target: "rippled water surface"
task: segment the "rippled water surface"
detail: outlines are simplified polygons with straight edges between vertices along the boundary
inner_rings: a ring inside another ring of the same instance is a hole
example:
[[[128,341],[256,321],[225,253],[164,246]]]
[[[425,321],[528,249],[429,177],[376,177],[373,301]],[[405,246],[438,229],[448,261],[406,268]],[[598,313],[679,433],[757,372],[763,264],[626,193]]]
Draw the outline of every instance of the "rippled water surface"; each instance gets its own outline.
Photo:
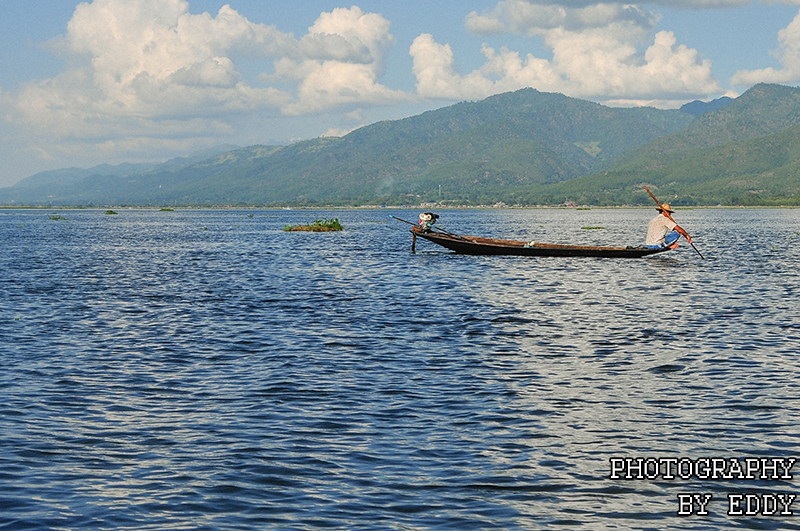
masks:
[[[798,516],[728,517],[727,493],[800,493],[800,481],[609,480],[611,457],[797,457],[800,440],[800,210],[678,210],[676,220],[693,235],[705,261],[683,242],[677,251],[644,259],[473,257],[456,255],[421,240],[413,256],[408,226],[388,218],[390,213],[414,221],[420,211],[118,211],[0,211],[0,529],[732,529],[800,529]],[[454,232],[556,243],[641,244],[652,210],[537,210],[441,211],[440,225]],[[708,516],[678,517],[678,493],[712,492]],[[284,225],[338,217],[347,230],[327,234],[284,232]]]

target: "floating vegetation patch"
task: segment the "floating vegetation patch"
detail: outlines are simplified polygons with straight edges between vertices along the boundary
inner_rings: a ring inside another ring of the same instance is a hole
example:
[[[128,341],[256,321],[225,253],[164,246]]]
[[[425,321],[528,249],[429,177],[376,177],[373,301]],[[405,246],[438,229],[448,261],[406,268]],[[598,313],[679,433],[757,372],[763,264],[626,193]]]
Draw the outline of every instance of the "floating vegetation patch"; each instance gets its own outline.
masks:
[[[106,215],[117,215],[118,213],[116,211],[112,210],[107,210],[103,213]]]
[[[582,230],[605,230],[605,227],[601,227],[599,226],[595,227],[589,226],[585,226],[587,227],[581,227]]]
[[[161,212],[173,212],[174,210],[174,209],[167,207],[165,207],[160,209]]]
[[[291,226],[287,225],[284,227],[284,231],[293,231],[316,232],[323,232],[340,231],[344,228],[339,222],[338,217],[334,219],[319,219],[308,225],[299,225]]]
[[[64,217],[57,214],[53,214],[55,215],[50,215],[49,218],[51,220],[61,221],[62,220],[66,220],[68,219]]]

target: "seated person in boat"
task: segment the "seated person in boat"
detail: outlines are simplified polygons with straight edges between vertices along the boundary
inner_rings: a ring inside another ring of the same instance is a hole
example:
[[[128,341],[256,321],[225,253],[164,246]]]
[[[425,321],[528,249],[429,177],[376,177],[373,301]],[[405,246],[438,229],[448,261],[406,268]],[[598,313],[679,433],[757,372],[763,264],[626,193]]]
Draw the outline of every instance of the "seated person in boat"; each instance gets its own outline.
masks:
[[[649,223],[646,241],[646,246],[650,248],[669,248],[673,249],[678,246],[677,241],[682,234],[691,244],[691,239],[688,233],[674,222],[671,217],[673,211],[668,203],[664,203],[659,210],[659,214],[652,219]]]
[[[433,213],[427,212],[429,213],[423,213],[419,215],[419,227],[423,232],[427,232],[431,231],[433,225],[435,224],[439,217],[439,215]]]

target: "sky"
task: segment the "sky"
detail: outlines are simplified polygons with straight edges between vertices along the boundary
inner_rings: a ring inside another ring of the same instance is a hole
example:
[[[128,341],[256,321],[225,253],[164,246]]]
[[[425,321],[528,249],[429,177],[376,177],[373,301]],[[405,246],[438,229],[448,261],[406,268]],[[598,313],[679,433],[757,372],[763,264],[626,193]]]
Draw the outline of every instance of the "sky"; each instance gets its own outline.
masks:
[[[725,95],[736,97],[758,82],[800,84],[800,0],[661,0],[638,4],[576,0],[402,0],[299,1],[243,0],[31,0],[6,3],[0,25],[0,188],[41,171],[127,162],[157,162],[219,145],[284,144],[321,136],[339,136],[376,121],[399,119],[466,100],[478,101],[494,94],[530,87],[614,106],[651,106],[668,110],[697,99],[708,101]]]

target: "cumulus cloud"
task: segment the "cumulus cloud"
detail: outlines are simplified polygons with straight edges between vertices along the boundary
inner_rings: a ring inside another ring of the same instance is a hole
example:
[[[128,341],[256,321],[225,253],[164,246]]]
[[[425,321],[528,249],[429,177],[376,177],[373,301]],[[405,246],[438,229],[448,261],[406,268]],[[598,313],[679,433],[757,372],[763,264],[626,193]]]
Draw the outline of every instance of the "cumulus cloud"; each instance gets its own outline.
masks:
[[[184,0],[97,0],[78,5],[69,24],[65,43],[68,52],[77,58],[85,58],[78,70],[86,73],[88,84],[68,87],[58,77],[49,85],[55,96],[71,90],[95,92],[89,106],[82,105],[84,112],[95,112],[101,115],[124,114],[141,117],[155,117],[180,114],[200,105],[230,109],[245,109],[267,104],[277,105],[286,98],[273,89],[254,90],[246,85],[238,83],[240,76],[228,55],[238,50],[265,57],[286,52],[293,44],[292,37],[268,26],[252,23],[228,6],[222,7],[216,17],[190,14],[188,2]],[[69,71],[65,75],[74,77],[75,72]]]
[[[384,74],[386,54],[395,41],[389,30],[390,22],[379,14],[365,13],[356,5],[349,9],[338,8],[329,13],[323,13],[300,41],[298,47],[301,53],[301,59],[293,60],[287,57],[276,63],[276,74],[281,77],[298,81],[297,99],[284,107],[286,114],[301,114],[349,104],[386,104],[409,100],[408,96],[401,91],[393,90],[377,82],[378,78]]]
[[[500,92],[527,87],[621,105],[655,104],[668,107],[686,101],[687,97],[700,97],[721,92],[721,87],[711,74],[711,62],[703,59],[696,50],[678,44],[674,34],[667,31],[653,32],[658,16],[633,5],[590,2],[531,2],[523,0],[503,0],[484,14],[470,13],[464,22],[472,33],[487,34],[507,32],[538,37],[552,52],[552,59],[543,59],[530,54],[523,56],[504,47],[500,50],[484,45],[485,65],[465,75],[456,71],[450,46],[436,43],[432,35],[424,34],[417,38],[411,48],[419,94],[426,97],[477,98]]]
[[[300,40],[272,26],[251,22],[227,4],[215,15],[190,13],[188,0],[96,0],[79,4],[67,26],[67,34],[48,45],[67,60],[68,67],[56,77],[25,84],[13,95],[4,94],[10,120],[23,124],[35,134],[56,139],[51,150],[67,150],[77,142],[92,143],[109,142],[129,148],[160,138],[216,136],[232,133],[234,117],[296,115],[319,112],[350,105],[386,104],[409,98],[403,92],[391,90],[377,82],[385,69],[386,54],[394,44],[388,21],[378,14],[366,13],[355,6],[322,14]],[[237,64],[243,59],[261,69],[262,75],[245,77]]]
[[[410,53],[413,58],[413,72],[416,77],[418,93],[423,97],[452,99],[473,98],[480,98],[492,92],[493,83],[477,70],[465,76],[460,75],[454,68],[454,57],[452,49],[448,44],[443,45],[437,44],[431,34],[421,34],[413,42],[410,48]]]
[[[794,83],[800,81],[800,12],[789,25],[778,33],[779,48],[774,54],[783,66],[781,69],[769,68],[754,70],[739,70],[731,79],[731,84],[749,86],[760,82],[775,83]]]
[[[591,28],[607,27],[612,24],[628,23],[641,27],[652,27],[657,19],[654,14],[645,11],[635,5],[591,2],[587,5],[569,6],[568,2],[560,3],[534,3],[523,0],[505,0],[498,3],[495,8],[481,15],[472,11],[466,18],[465,22],[467,29],[477,34],[515,33],[535,35],[552,29],[581,30]]]

